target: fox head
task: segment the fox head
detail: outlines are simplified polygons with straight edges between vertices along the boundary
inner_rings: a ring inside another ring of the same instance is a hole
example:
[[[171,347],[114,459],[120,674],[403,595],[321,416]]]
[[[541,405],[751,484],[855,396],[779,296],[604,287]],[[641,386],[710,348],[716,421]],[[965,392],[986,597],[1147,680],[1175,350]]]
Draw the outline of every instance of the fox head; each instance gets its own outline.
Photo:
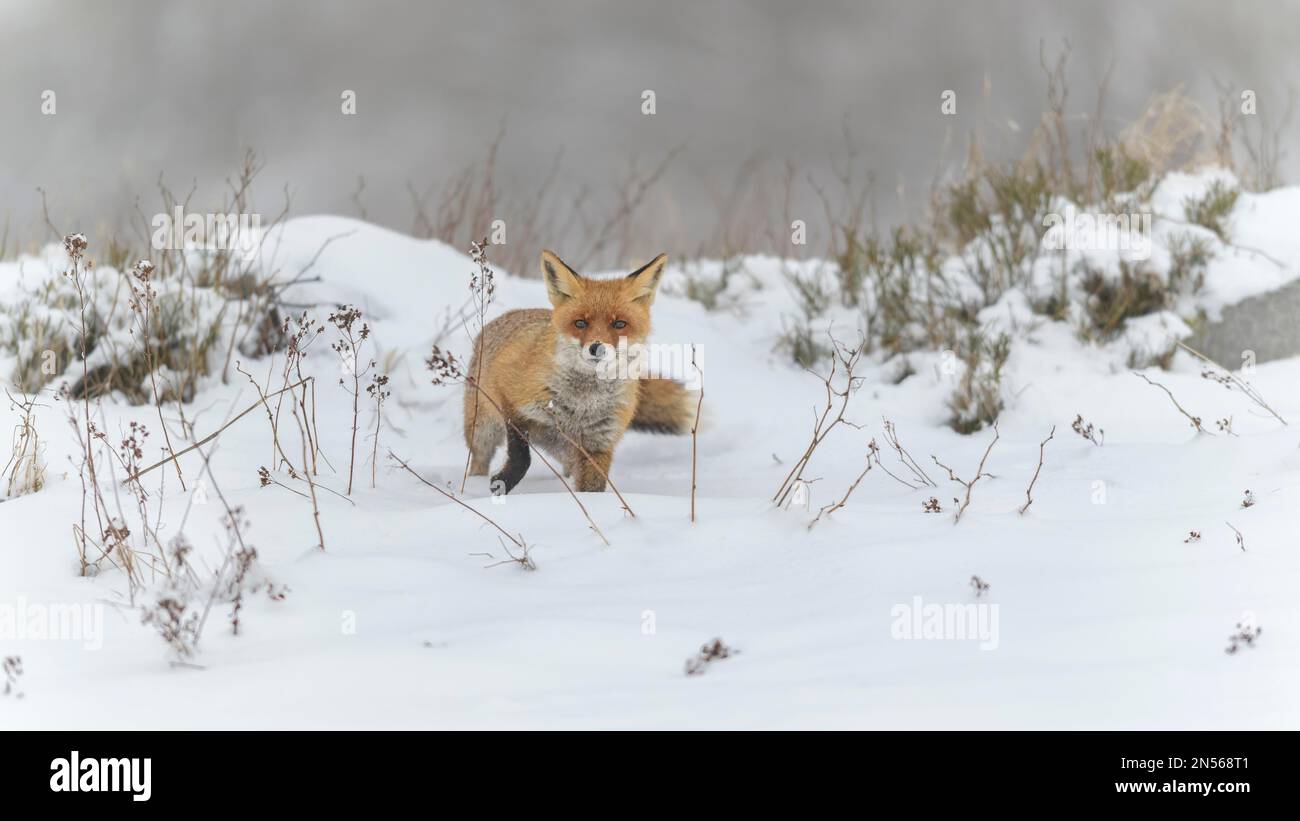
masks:
[[[542,251],[541,269],[553,308],[553,324],[561,343],[576,349],[587,362],[605,359],[616,350],[622,338],[630,345],[644,342],[650,331],[650,308],[666,263],[666,255],[660,254],[647,264],[626,276],[614,279],[591,279],[580,276],[551,251]]]

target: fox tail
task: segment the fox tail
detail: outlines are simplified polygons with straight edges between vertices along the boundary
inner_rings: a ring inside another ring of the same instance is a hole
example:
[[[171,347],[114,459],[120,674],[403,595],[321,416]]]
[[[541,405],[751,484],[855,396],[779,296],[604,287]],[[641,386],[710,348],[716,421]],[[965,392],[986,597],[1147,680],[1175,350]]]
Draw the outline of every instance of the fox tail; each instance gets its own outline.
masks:
[[[640,396],[636,412],[630,424],[630,429],[647,432],[677,435],[689,434],[696,419],[697,394],[687,390],[682,384],[672,379],[658,378],[643,378],[639,380]]]

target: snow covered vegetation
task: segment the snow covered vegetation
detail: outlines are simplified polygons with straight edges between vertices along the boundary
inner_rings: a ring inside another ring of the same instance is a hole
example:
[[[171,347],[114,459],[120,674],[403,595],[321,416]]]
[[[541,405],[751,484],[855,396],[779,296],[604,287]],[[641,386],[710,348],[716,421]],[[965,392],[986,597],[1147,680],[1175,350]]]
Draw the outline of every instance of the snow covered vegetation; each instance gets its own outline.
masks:
[[[497,268],[492,243],[462,249],[336,216],[281,218],[262,226],[252,252],[99,247],[80,233],[0,264],[0,369],[13,437],[0,503],[0,726],[218,728],[667,727],[983,728],[1300,727],[1300,557],[1292,529],[1300,490],[1300,355],[1261,361],[1247,344],[1230,361],[1201,354],[1196,335],[1245,299],[1271,294],[1300,278],[1300,187],[1262,185],[1221,155],[1194,162],[1144,129],[1090,147],[1084,166],[1071,168],[1049,128],[1037,152],[1010,166],[979,163],[937,192],[926,223],[877,234],[855,213],[825,216],[833,241],[823,258],[739,254],[723,260],[670,260],[654,303],[652,341],[687,355],[675,376],[697,391],[698,425],[687,437],[630,431],[619,446],[604,493],[576,493],[565,475],[537,466],[506,496],[469,471],[461,417],[466,371],[479,327],[510,309],[549,307],[547,285],[534,270]]]

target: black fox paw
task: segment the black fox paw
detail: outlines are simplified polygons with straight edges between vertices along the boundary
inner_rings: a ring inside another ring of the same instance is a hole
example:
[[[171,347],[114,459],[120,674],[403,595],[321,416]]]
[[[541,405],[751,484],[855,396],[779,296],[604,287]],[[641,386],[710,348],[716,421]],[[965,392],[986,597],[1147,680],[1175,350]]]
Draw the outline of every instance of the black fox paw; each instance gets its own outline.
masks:
[[[490,480],[490,491],[492,496],[503,496],[509,493],[515,484],[508,482],[506,477],[501,472],[492,476]]]

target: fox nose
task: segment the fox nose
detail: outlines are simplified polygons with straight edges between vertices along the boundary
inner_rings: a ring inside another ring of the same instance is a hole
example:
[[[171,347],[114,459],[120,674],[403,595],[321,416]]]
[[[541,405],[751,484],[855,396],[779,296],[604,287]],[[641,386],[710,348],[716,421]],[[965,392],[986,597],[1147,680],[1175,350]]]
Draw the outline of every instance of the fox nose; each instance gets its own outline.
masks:
[[[594,358],[603,358],[605,351],[605,346],[600,342],[593,342],[588,348],[589,354]]]

